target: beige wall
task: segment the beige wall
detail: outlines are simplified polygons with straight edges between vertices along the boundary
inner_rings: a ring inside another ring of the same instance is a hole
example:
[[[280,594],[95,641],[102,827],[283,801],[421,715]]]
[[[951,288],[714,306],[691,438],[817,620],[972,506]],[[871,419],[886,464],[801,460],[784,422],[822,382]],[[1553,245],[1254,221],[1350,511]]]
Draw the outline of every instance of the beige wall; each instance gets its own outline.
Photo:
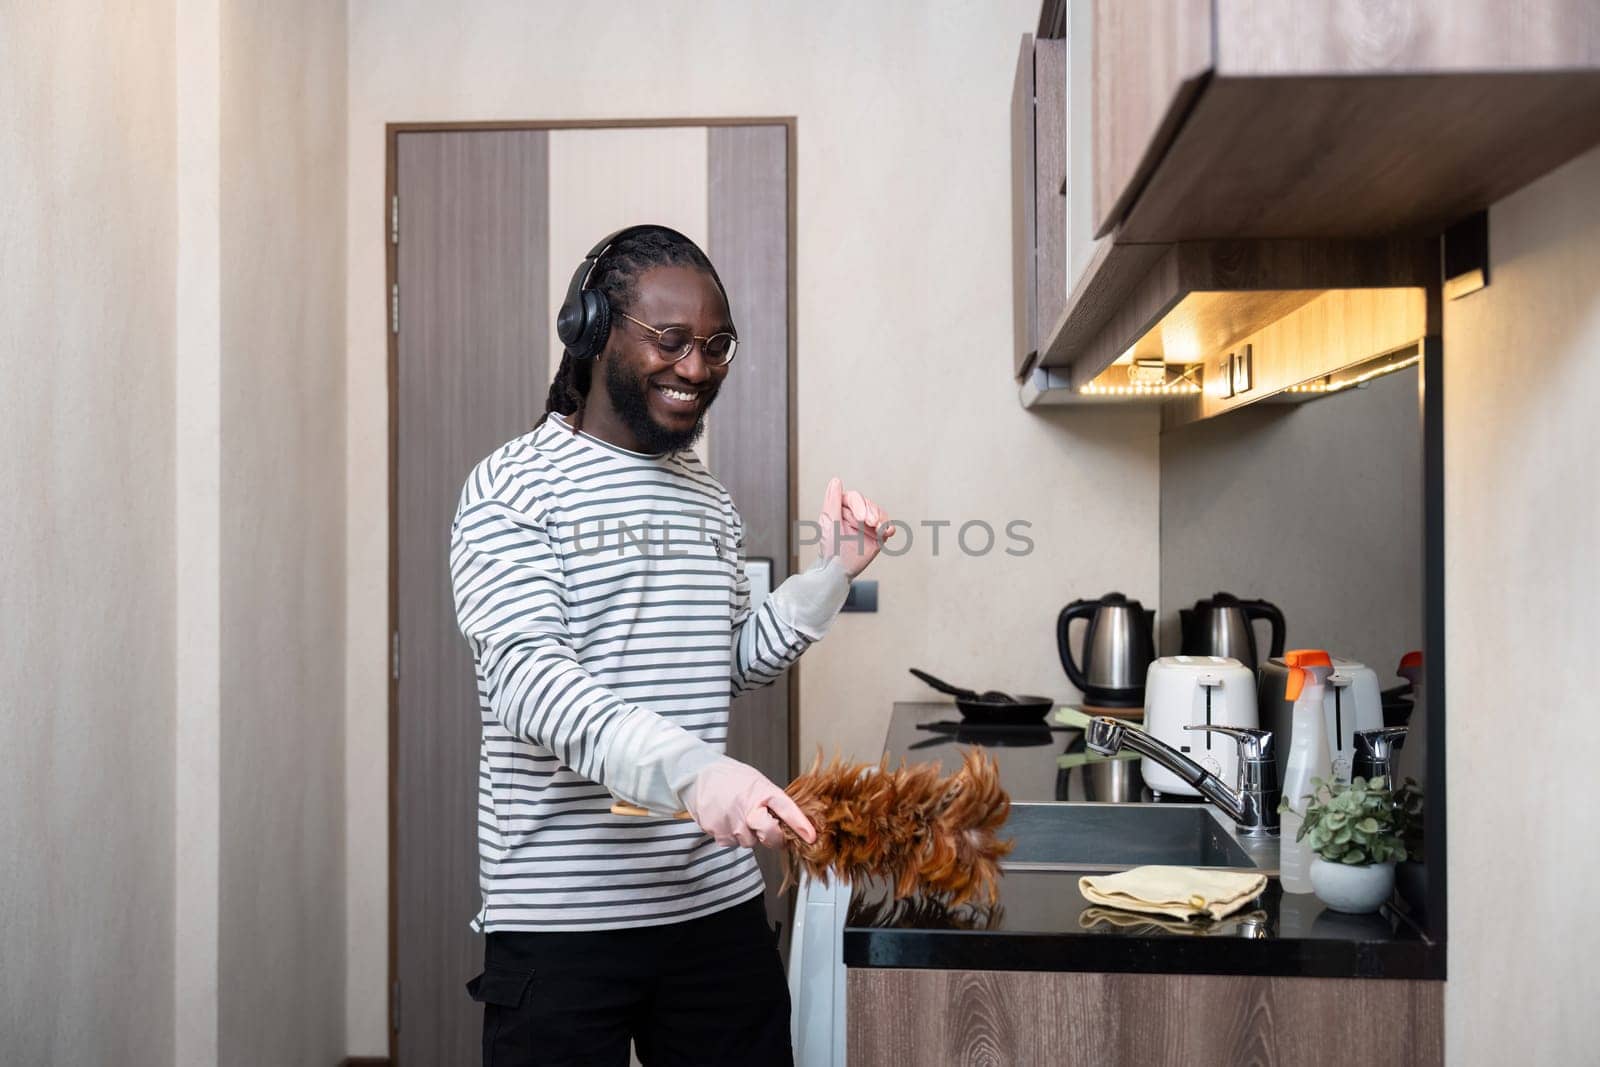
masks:
[[[0,1063],[335,1063],[343,1056],[343,721],[345,40],[343,6],[179,0],[130,13],[69,5],[6,7],[0,20],[0,287],[7,313],[0,320],[0,491],[11,504],[0,522],[0,573],[7,639],[0,647],[0,856],[0,946]]]
[[[221,488],[221,629],[219,1047],[229,1064],[332,1064],[344,1055],[343,597],[344,587],[344,306],[345,24],[342,6],[301,0],[291,3],[224,2],[221,12]]]
[[[1593,1062],[1600,1039],[1593,997],[1600,936],[1587,918],[1600,869],[1590,808],[1600,736],[1592,667],[1600,625],[1600,479],[1595,472],[1595,397],[1600,393],[1600,150],[1593,151],[1498,204],[1490,212],[1491,285],[1445,308],[1446,539],[1450,980],[1446,990],[1447,1054],[1453,1064]]]
[[[0,347],[0,604],[6,634],[0,642],[0,1010],[0,1063],[166,1065],[173,1057],[174,438],[175,248],[174,8],[170,2],[117,6],[65,3],[8,5],[0,10]]]
[[[905,672],[912,664],[985,686],[1069,696],[1053,647],[1054,613],[1073,597],[1119,589],[1153,603],[1156,595],[1156,423],[1149,414],[1025,414],[1008,376],[1011,323],[1009,128],[1006,118],[1018,38],[1037,21],[1038,0],[930,6],[920,0],[873,3],[623,2],[606,5],[602,30],[591,6],[497,1],[454,10],[421,0],[350,4],[348,614],[349,1051],[369,1055],[386,1049],[386,840],[373,830],[385,820],[387,663],[386,407],[383,230],[385,121],[745,115],[798,117],[798,454],[801,515],[814,516],[825,481],[836,473],[906,520],[1032,520],[1032,556],[967,558],[946,544],[934,559],[924,531],[906,557],[879,561],[880,613],[845,617],[802,667],[801,751],[820,745],[865,757],[877,754],[892,701],[929,693]]]

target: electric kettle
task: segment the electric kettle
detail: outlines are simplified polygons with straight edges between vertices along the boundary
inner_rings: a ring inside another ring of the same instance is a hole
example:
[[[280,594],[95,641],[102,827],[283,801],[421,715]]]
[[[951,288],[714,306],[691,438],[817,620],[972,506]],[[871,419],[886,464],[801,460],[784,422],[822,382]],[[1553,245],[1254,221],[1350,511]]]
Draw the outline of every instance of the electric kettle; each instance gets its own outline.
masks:
[[[1072,684],[1082,691],[1086,705],[1106,707],[1144,707],[1146,673],[1154,657],[1154,610],[1144,610],[1140,602],[1115,591],[1095,600],[1075,600],[1060,612],[1057,626],[1058,652],[1064,670]],[[1079,619],[1086,620],[1080,655],[1074,655],[1070,634],[1071,623]]]
[[[1264,600],[1243,600],[1225,592],[1218,592],[1210,598],[1197,601],[1192,609],[1180,609],[1181,653],[1188,655],[1226,657],[1235,659],[1254,671],[1263,660],[1282,656],[1285,648],[1285,621],[1282,612],[1274,605]],[[1270,625],[1270,645],[1267,657],[1258,655],[1254,622],[1265,619]]]

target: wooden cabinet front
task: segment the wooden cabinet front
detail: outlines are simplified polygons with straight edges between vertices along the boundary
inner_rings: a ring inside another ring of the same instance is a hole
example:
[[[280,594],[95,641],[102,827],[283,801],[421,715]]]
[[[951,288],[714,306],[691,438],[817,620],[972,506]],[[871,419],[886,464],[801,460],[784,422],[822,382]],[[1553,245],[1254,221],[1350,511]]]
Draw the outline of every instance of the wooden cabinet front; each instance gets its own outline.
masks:
[[[1076,0],[1095,4],[1092,25],[1093,75],[1093,199],[1096,236],[1103,236],[1119,221],[1174,136],[1212,63],[1213,41],[1211,0]]]
[[[850,969],[847,980],[848,1014],[847,1059],[852,1064],[929,1066],[983,1064],[1137,1064],[1149,1066],[1201,1064],[1401,1064],[1423,1066],[1443,1063],[1443,982],[1418,980],[885,969]]]
[[[1013,374],[1018,377],[1033,363],[1042,339],[1053,329],[1063,312],[1067,297],[1067,137],[1066,42],[1062,39],[1035,39],[1025,35],[1020,49],[1012,100],[1014,311],[1015,336]]]

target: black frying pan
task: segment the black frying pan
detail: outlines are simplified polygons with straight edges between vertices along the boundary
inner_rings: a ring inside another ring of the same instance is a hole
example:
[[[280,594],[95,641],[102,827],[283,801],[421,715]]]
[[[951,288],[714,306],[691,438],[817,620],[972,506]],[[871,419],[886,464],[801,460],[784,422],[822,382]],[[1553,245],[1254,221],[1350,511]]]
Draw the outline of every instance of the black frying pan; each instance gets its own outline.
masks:
[[[917,668],[910,668],[910,673],[939,691],[954,696],[962,718],[970,722],[990,725],[1007,724],[1031,724],[1040,722],[1056,704],[1051,698],[1028,695],[1015,696],[992,690],[981,693],[951,685]]]

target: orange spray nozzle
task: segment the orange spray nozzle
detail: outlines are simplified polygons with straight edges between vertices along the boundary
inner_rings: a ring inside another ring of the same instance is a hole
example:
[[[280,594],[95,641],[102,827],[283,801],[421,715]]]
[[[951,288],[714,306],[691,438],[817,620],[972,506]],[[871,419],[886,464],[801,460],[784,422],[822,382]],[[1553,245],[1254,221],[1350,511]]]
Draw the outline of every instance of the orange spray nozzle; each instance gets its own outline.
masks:
[[[1301,693],[1307,677],[1307,667],[1325,667],[1331,670],[1333,666],[1330,655],[1325,650],[1302,649],[1289,651],[1284,654],[1283,660],[1289,671],[1286,687],[1285,696],[1289,701],[1297,700]]]

